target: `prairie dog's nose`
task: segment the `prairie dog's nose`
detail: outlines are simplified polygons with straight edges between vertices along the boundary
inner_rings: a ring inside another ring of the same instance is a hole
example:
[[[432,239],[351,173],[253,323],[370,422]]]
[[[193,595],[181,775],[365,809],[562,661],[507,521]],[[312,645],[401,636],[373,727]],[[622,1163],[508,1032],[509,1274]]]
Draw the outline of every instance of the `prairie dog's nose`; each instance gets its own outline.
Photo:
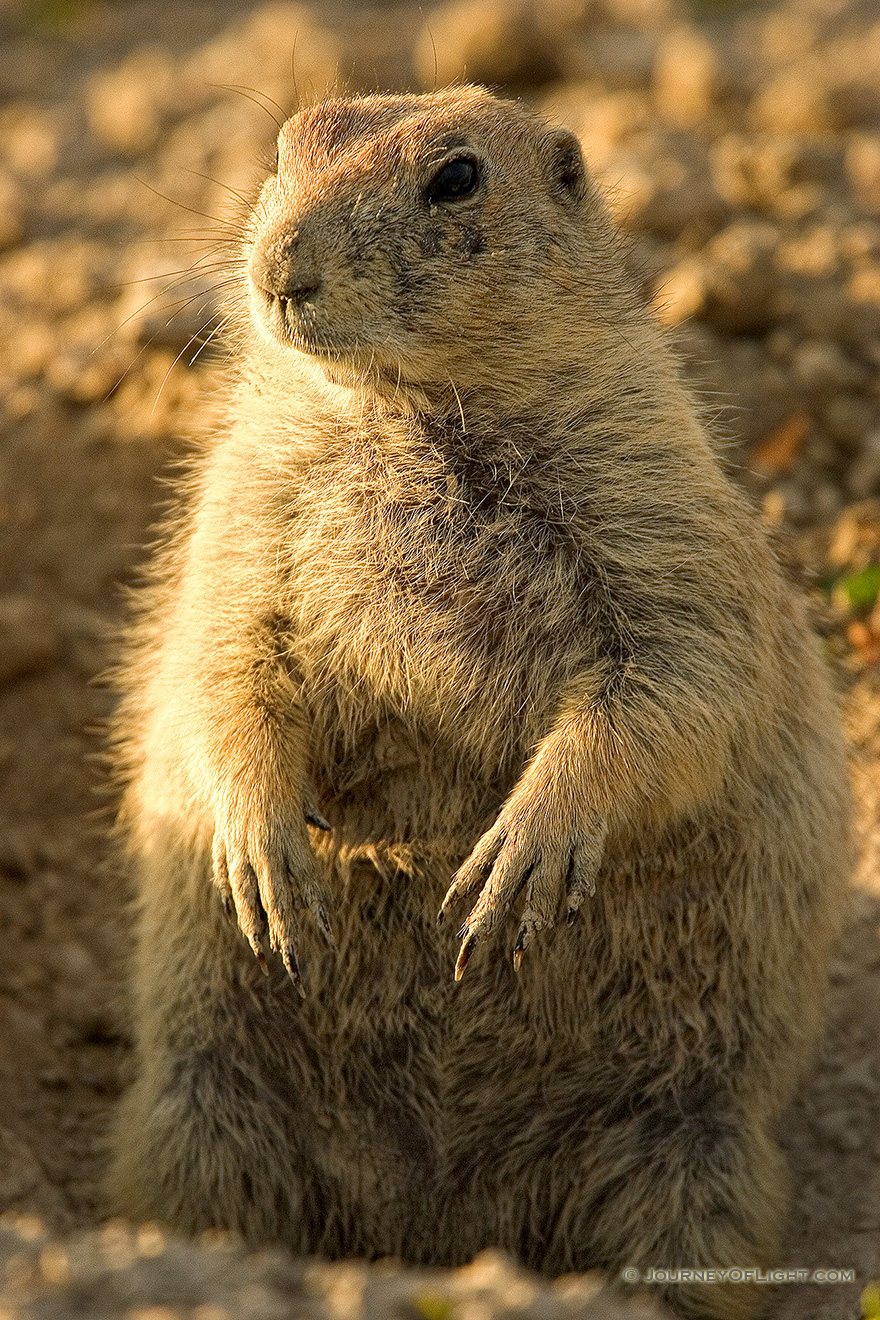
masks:
[[[249,274],[254,284],[271,297],[301,305],[318,294],[322,286],[322,279],[316,267],[317,263],[304,252],[298,229],[267,240],[256,239],[249,260]]]

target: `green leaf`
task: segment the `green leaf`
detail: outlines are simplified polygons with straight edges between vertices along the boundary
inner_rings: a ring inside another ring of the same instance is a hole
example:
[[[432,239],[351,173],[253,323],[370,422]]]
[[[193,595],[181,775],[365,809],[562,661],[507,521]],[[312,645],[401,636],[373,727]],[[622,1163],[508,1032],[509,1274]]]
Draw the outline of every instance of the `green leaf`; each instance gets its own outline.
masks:
[[[834,596],[841,605],[860,612],[868,612],[873,608],[880,594],[880,564],[872,563],[861,570],[843,575],[836,582],[833,591]]]
[[[430,1291],[423,1291],[412,1297],[412,1303],[419,1316],[426,1320],[453,1320],[455,1312],[454,1304],[441,1294]]]
[[[866,1286],[861,1295],[861,1306],[864,1320],[880,1320],[880,1281],[873,1281]]]

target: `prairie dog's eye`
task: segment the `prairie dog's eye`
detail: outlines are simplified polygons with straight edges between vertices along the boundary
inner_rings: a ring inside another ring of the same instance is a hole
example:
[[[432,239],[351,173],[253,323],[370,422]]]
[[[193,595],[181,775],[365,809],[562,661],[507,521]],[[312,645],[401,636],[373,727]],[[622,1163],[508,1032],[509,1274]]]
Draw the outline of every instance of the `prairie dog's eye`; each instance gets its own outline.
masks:
[[[427,199],[430,204],[434,204],[455,201],[464,198],[474,192],[480,181],[480,172],[476,161],[470,157],[462,156],[448,161],[441,167],[431,180],[427,188]]]

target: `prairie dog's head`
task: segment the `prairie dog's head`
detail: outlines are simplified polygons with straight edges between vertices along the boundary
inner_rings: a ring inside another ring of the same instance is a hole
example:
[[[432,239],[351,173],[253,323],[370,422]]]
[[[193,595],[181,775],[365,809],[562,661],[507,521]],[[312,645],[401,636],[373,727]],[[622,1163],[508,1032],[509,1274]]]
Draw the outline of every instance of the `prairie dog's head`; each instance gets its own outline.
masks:
[[[508,370],[513,376],[557,357],[560,317],[570,323],[593,302],[608,316],[608,288],[620,280],[612,275],[614,245],[604,208],[585,170],[578,142],[567,130],[552,129],[517,104],[496,99],[481,88],[465,87],[422,96],[372,96],[322,101],[289,119],[279,133],[277,171],[266,180],[254,209],[247,261],[252,322],[264,346],[280,355],[295,350],[358,373],[379,373],[416,384],[451,381],[466,387]]]

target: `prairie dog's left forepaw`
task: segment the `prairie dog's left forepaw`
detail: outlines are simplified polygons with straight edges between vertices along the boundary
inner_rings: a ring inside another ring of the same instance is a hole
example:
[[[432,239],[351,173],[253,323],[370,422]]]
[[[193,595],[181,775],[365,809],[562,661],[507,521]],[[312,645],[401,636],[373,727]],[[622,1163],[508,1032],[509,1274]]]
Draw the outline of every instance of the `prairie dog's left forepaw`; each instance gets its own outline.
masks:
[[[438,915],[441,922],[457,901],[480,891],[478,900],[459,933],[461,945],[454,976],[459,981],[477,945],[497,927],[522,892],[524,896],[519,929],[513,949],[513,962],[517,970],[538,932],[556,923],[562,905],[569,922],[595,888],[595,880],[603,855],[607,828],[603,817],[594,817],[585,825],[552,829],[552,816],[537,803],[531,810],[505,808],[492,828],[482,836],[471,854],[453,878]]]

